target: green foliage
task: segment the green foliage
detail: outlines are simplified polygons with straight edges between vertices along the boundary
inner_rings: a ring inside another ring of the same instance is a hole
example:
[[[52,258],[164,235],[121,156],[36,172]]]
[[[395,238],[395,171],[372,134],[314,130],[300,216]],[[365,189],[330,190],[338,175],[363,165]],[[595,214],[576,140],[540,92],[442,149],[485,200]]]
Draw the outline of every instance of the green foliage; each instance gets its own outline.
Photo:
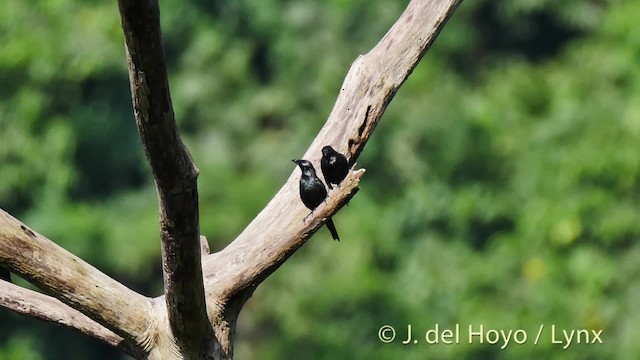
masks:
[[[344,241],[335,245],[324,228],[256,291],[239,318],[236,347],[237,359],[523,359],[636,359],[640,353],[637,302],[640,292],[640,220],[640,73],[636,67],[640,50],[640,5],[634,2],[594,1],[464,1],[427,55],[395,97],[358,163],[367,169],[359,195],[333,219]],[[124,53],[116,3],[56,1],[30,4],[9,0],[0,28],[3,50],[0,54],[0,127],[0,207],[134,289],[155,297],[161,290],[156,196],[137,136],[131,109]],[[201,228],[215,250],[223,247],[237,235],[274,194],[293,169],[290,159],[299,156],[325,121],[351,61],[374,46],[401,13],[405,2],[334,1],[170,1],[161,3],[172,95],[178,124],[200,170]],[[70,358],[95,358],[98,348],[58,349],[60,341],[71,342],[80,335],[37,333],[41,323],[28,323],[17,331],[9,325],[24,322],[0,311],[0,359]],[[441,328],[480,326],[506,331],[524,329],[530,339],[523,345],[442,344],[401,345],[409,323],[417,334],[437,325]],[[573,344],[567,351],[550,340],[551,324],[567,329],[603,330],[603,345]],[[387,323],[397,328],[398,338],[389,345],[378,340],[378,329]],[[546,325],[545,340],[532,345],[540,324]]]
[[[6,344],[6,345],[0,348],[0,360],[7,360],[20,359],[29,360],[39,360],[43,358],[36,349],[35,342],[32,338],[21,336],[12,336]]]

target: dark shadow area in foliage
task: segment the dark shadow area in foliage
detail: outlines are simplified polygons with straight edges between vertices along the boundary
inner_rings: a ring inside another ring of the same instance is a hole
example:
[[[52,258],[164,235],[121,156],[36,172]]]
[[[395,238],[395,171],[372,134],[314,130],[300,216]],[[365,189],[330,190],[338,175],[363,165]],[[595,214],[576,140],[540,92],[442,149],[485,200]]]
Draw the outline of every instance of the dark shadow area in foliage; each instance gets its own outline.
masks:
[[[471,217],[468,230],[468,238],[473,248],[480,251],[485,250],[495,236],[502,233],[513,231],[515,224],[514,219],[506,216],[501,216],[491,219],[487,219],[476,217]]]
[[[80,199],[97,199],[109,196],[125,189],[136,189],[146,184],[150,179],[148,168],[144,161],[144,154],[133,119],[130,96],[128,92],[128,79],[120,74],[105,74],[105,77],[87,79],[80,86],[82,99],[85,107],[72,110],[75,114],[74,125],[78,132],[86,135],[77,139],[76,158],[78,178],[72,192],[73,196]]]
[[[568,43],[589,34],[587,32],[569,24],[559,16],[553,8],[546,8],[520,14],[510,17],[506,16],[502,10],[505,5],[494,1],[484,1],[473,13],[470,19],[475,38],[473,44],[462,52],[452,54],[452,62],[455,68],[463,73],[473,76],[480,68],[493,65],[496,61],[502,61],[509,57],[522,58],[531,62],[540,62],[558,55]]]

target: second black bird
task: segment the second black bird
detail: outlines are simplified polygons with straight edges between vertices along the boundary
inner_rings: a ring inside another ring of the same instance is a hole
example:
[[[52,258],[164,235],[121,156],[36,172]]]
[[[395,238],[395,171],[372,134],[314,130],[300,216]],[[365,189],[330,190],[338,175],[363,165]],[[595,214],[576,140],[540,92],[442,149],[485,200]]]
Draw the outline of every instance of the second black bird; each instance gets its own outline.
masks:
[[[298,165],[302,172],[302,173],[299,183],[300,196],[304,205],[313,212],[327,197],[327,192],[325,186],[317,175],[313,166],[308,160],[291,160]],[[334,240],[339,241],[339,236],[331,218],[328,218],[325,224],[331,233]]]
[[[332,189],[332,184],[339,185],[346,177],[349,171],[349,167],[348,162],[345,156],[335,150],[330,146],[326,146],[322,148],[321,169],[328,187]]]

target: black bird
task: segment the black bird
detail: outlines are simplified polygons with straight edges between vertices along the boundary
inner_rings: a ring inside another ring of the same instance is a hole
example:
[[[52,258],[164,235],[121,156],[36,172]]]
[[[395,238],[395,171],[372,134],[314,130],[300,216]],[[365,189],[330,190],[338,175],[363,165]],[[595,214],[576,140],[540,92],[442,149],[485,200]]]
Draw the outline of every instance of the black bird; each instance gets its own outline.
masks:
[[[327,197],[327,192],[325,186],[317,175],[313,166],[308,160],[291,160],[299,166],[302,172],[299,184],[300,194],[301,199],[305,206],[313,212]],[[325,223],[331,233],[334,240],[339,241],[339,236],[331,218],[328,218]]]
[[[332,184],[339,185],[349,172],[349,166],[346,157],[332,148],[331,146],[326,146],[322,148],[321,169],[328,187],[332,189]]]

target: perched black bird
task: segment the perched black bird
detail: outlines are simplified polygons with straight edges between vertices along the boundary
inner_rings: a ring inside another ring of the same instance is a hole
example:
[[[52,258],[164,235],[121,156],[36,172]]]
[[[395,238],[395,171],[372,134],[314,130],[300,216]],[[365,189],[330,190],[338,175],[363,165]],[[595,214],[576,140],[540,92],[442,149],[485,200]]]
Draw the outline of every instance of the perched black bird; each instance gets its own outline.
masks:
[[[301,199],[305,206],[311,210],[311,213],[327,198],[327,192],[325,186],[316,174],[315,169],[309,160],[291,160],[299,166],[302,172],[299,184],[300,194]],[[334,240],[339,241],[339,236],[331,218],[328,218],[325,223],[331,233]]]
[[[339,185],[349,172],[349,166],[346,157],[329,146],[322,147],[321,169],[328,187],[332,189],[332,184]]]

